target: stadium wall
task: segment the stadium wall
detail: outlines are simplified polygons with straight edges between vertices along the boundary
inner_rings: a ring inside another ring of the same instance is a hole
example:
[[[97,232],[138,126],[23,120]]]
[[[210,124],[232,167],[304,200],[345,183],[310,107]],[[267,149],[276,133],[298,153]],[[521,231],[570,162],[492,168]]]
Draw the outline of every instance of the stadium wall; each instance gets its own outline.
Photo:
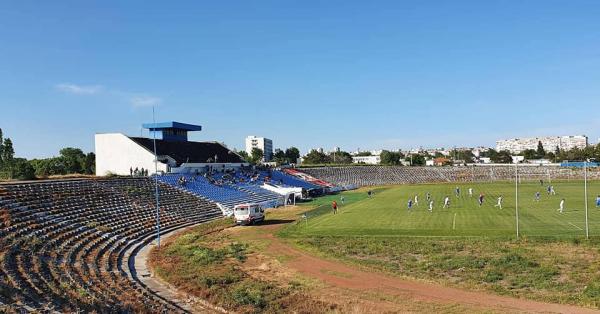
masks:
[[[148,169],[150,174],[155,173],[154,154],[143,147],[139,145],[123,134],[117,133],[111,133],[107,134],[95,134],[96,176],[103,176],[110,173],[120,175],[130,175],[130,168]],[[168,167],[166,164],[158,162],[158,171],[166,172]]]

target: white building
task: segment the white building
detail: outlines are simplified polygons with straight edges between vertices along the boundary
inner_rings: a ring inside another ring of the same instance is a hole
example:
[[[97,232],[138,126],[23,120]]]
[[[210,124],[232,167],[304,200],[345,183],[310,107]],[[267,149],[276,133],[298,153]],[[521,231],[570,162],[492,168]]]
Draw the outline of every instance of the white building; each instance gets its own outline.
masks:
[[[186,124],[175,122],[165,122],[167,123],[145,124],[144,127],[149,129],[156,138],[157,168],[158,173],[185,173],[204,172],[208,170],[214,170],[233,169],[248,165],[239,155],[217,142],[193,142],[187,140],[187,131],[201,131],[200,126]],[[132,137],[119,133],[95,134],[96,176],[103,176],[108,174],[129,175],[132,170],[147,170],[150,175],[155,173],[154,138]]]
[[[472,151],[473,155],[477,158],[481,157],[481,154],[489,151],[489,148],[481,146],[480,147],[476,147],[472,149]]]
[[[516,155],[518,156],[511,156],[512,160],[512,162],[513,164],[520,163],[524,162],[525,160],[524,156],[520,156]]]
[[[352,157],[353,163],[373,164],[380,164],[381,160],[380,155],[374,155],[370,156],[354,156]]]
[[[575,148],[584,148],[588,146],[588,138],[584,135],[577,136],[566,136],[546,137],[524,138],[519,139],[519,138],[504,140],[500,140],[496,142],[496,151],[507,150],[515,155],[525,150],[530,149],[536,150],[540,141],[546,151],[554,151],[557,147],[561,150],[569,150]]]
[[[263,151],[264,156],[262,161],[271,161],[273,154],[273,143],[271,139],[263,138],[265,137],[248,136],[245,141],[246,153],[251,156],[253,148],[257,148]]]

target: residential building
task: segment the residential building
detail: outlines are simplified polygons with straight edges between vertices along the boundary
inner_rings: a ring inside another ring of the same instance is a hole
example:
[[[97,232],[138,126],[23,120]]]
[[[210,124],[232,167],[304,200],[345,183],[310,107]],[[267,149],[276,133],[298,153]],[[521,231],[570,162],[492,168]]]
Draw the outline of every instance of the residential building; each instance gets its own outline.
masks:
[[[546,151],[555,151],[557,147],[561,150],[569,150],[575,148],[585,148],[588,144],[588,138],[584,135],[580,135],[576,136],[565,136],[543,137],[521,138],[502,140],[496,142],[496,151],[507,150],[515,155],[525,150],[531,149],[536,150],[540,141]]]
[[[262,150],[264,155],[263,160],[266,162],[271,161],[273,154],[273,144],[272,140],[264,137],[248,136],[245,141],[246,153],[251,156],[252,149],[255,148]]]

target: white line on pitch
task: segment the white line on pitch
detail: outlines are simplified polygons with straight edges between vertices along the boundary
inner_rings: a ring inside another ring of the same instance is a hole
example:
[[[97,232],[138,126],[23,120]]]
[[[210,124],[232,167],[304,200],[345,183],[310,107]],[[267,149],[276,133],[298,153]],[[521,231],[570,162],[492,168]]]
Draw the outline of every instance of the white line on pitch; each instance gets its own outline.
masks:
[[[453,224],[453,230],[455,230],[456,217],[457,213],[454,213]]]
[[[575,227],[580,230],[585,230],[581,228],[574,224],[570,222],[568,222],[569,224]]]

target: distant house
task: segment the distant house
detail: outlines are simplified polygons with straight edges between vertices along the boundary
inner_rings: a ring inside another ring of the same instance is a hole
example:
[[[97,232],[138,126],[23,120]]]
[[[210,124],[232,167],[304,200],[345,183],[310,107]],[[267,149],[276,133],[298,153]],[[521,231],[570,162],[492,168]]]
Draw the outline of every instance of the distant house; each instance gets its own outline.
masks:
[[[370,156],[354,156],[352,157],[353,163],[366,164],[380,164],[381,160],[380,156],[378,155]]]
[[[447,158],[443,157],[433,158],[433,165],[436,166],[443,166],[451,164],[451,160]]]

